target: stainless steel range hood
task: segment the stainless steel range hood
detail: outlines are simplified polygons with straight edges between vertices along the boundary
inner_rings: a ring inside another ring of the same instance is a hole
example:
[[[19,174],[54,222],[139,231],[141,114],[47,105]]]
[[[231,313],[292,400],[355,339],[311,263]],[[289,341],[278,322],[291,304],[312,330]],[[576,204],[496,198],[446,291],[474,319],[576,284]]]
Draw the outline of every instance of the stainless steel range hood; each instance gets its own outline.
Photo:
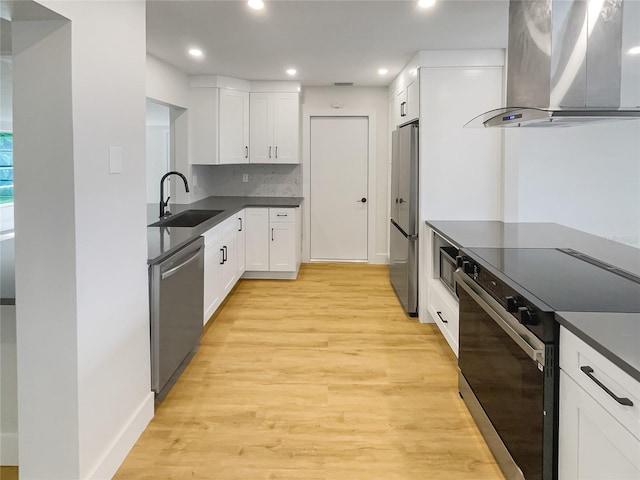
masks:
[[[507,78],[507,107],[494,110],[476,117],[467,126],[503,127],[522,126],[568,126],[593,122],[640,118],[640,55],[629,54],[631,47],[640,46],[640,3],[636,0],[511,0],[509,7],[509,28]]]

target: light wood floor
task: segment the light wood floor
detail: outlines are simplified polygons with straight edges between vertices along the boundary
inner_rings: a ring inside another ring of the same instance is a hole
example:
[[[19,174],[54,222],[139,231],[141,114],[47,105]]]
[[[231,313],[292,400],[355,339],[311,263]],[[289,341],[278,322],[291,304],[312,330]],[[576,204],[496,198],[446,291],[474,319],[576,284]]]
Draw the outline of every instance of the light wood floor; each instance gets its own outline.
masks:
[[[0,480],[18,480],[18,467],[0,466]]]
[[[114,479],[199,479],[384,480],[467,479],[490,480],[503,478],[489,451],[458,394],[456,360],[435,326],[405,316],[389,284],[387,267],[353,264],[304,264],[297,281],[241,280],[204,335],[198,352],[153,418]]]

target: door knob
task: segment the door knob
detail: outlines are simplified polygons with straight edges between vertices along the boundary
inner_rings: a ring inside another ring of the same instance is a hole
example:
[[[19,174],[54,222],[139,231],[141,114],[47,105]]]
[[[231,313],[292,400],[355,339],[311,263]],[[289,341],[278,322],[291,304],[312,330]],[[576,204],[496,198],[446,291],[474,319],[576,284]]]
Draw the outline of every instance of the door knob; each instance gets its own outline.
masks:
[[[368,200],[364,197],[357,203],[366,203],[367,201]]]

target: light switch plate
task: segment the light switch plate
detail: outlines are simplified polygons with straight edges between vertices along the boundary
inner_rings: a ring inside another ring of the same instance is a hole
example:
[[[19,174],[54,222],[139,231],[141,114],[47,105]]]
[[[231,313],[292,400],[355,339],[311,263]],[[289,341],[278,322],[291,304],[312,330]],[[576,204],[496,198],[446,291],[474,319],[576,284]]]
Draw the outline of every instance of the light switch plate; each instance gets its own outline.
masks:
[[[242,180],[244,183],[248,182],[248,174],[244,173],[246,174],[243,174]]]
[[[122,147],[118,146],[109,146],[109,170],[110,174],[117,174],[122,173]]]

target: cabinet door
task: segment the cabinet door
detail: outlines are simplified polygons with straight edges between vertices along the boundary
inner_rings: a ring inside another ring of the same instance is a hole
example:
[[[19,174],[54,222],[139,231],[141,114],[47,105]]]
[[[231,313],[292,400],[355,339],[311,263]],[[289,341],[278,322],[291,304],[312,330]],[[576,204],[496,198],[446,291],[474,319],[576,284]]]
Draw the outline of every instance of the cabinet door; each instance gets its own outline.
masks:
[[[249,162],[249,93],[239,91],[224,89],[220,89],[219,128],[219,164],[236,164]]]
[[[192,164],[218,164],[218,121],[219,97],[217,88],[192,88],[189,94],[189,122],[191,151],[189,159]]]
[[[273,139],[273,125],[272,121],[273,113],[273,95],[268,93],[250,93],[250,159],[251,163],[270,163],[271,159],[274,154],[272,145]]]
[[[395,106],[395,124],[400,125],[406,122],[407,115],[406,111],[407,105],[407,93],[404,89],[398,93],[396,97]]]
[[[404,121],[409,121],[413,120],[418,119],[419,115],[419,83],[417,79],[415,79],[407,86],[406,93],[406,111],[407,115],[404,117]]]
[[[236,231],[233,230],[225,234],[226,235],[219,241],[219,247],[223,255],[223,261],[218,270],[218,284],[224,299],[232,289],[237,279],[237,262]]]
[[[237,213],[237,249],[236,247],[237,255],[237,276],[239,279],[246,270],[245,266],[246,244],[246,236],[245,211],[243,210]]]
[[[299,163],[299,97],[297,93],[280,93],[274,94],[273,133],[273,152],[272,163],[288,163],[292,164]]]
[[[560,479],[567,480],[587,479],[594,480],[637,480],[640,476],[640,441],[627,430],[602,406],[561,369],[560,378],[559,448],[558,475]]]
[[[269,208],[245,208],[246,238],[246,256],[246,271],[269,271],[269,245],[270,241],[269,230]]]
[[[222,291],[219,287],[218,281],[219,269],[223,261],[223,251],[219,244],[220,242],[213,241],[205,244],[204,280],[204,301],[203,324],[206,324],[215,311],[222,298]]]
[[[296,254],[295,256],[296,241],[295,237],[296,233],[295,223],[288,222],[286,223],[272,222],[270,225],[270,259],[269,270],[274,272],[283,271],[296,271]]]

